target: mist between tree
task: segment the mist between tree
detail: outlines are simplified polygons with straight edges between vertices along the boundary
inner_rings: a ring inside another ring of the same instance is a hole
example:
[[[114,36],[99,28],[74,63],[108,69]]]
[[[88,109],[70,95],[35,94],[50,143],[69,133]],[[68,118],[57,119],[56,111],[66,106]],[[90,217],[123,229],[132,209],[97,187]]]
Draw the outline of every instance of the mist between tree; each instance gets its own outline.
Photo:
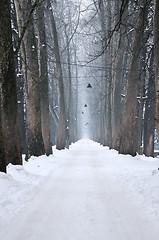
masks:
[[[52,146],[56,145],[57,150],[63,149],[79,139],[86,137],[117,150],[121,153],[134,155],[141,154],[148,156],[154,156],[159,148],[158,142],[159,124],[159,100],[158,96],[159,86],[159,1],[145,0],[132,1],[128,0],[74,0],[36,0],[32,1],[14,0],[1,0],[0,5],[0,82],[1,93],[0,124],[0,170],[5,172],[8,163],[17,164],[22,164],[21,154],[25,153],[28,160],[32,155],[37,156],[44,154],[48,155],[52,154]]]

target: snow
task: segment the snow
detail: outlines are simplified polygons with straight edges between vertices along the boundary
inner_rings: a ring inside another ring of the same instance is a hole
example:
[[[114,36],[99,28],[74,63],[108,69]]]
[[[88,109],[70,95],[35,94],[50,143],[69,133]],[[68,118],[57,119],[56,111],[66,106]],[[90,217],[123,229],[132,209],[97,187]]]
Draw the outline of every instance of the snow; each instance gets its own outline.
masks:
[[[127,240],[157,240],[159,232],[158,224],[159,220],[159,158],[150,158],[138,155],[135,157],[128,155],[122,155],[113,150],[87,139],[83,139],[71,145],[69,150],[54,150],[54,155],[48,156],[32,157],[28,162],[24,162],[23,166],[14,166],[9,164],[7,170],[7,174],[0,173],[0,239],[7,240],[53,240]]]

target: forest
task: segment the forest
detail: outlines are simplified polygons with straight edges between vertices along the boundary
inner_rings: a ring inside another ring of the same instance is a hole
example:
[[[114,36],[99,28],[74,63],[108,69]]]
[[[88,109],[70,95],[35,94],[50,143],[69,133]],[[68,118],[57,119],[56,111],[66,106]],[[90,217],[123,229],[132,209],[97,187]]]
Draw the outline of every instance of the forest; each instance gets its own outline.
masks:
[[[84,137],[91,139],[120,153],[134,156],[138,153],[154,157],[155,151],[159,149],[158,143],[159,129],[159,14],[159,0],[51,0],[0,0],[0,7],[0,171],[6,172],[6,167],[9,163],[16,164],[22,164],[22,153],[26,154],[26,160],[32,156],[49,155],[53,153],[51,146],[55,145],[58,150],[69,148],[69,145]]]

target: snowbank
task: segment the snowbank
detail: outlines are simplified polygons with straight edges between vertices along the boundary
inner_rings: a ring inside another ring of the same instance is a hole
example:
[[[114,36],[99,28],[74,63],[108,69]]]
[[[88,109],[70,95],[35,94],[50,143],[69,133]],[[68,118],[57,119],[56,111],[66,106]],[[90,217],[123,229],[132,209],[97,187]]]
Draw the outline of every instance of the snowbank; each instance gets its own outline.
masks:
[[[9,163],[7,170],[7,174],[0,173],[0,228],[11,220],[25,205],[29,201],[33,198],[39,188],[45,183],[49,176],[55,172],[57,168],[61,167],[64,162],[68,161],[70,152],[77,156],[82,150],[84,151],[89,148],[89,145],[93,146],[93,150],[92,154],[96,154],[102,163],[103,169],[107,172],[108,178],[115,182],[118,182],[124,194],[125,193],[129,196],[129,200],[136,205],[141,206],[144,213],[148,216],[152,223],[159,221],[159,169],[158,171],[159,163],[159,158],[148,158],[144,156],[139,156],[133,157],[129,155],[124,155],[118,154],[116,150],[111,150],[107,147],[104,147],[97,143],[87,140],[81,140],[76,143],[71,145],[69,151],[68,149],[60,151],[55,150],[54,156],[48,156],[32,157],[28,162],[24,162],[23,166],[14,166]]]
[[[40,186],[44,184],[47,178],[58,166],[56,159],[52,155],[48,157],[46,156],[35,157],[31,157],[28,162],[23,161],[23,166],[9,164],[7,167],[7,174],[0,172],[0,228],[15,216],[25,205],[29,201],[33,198]]]

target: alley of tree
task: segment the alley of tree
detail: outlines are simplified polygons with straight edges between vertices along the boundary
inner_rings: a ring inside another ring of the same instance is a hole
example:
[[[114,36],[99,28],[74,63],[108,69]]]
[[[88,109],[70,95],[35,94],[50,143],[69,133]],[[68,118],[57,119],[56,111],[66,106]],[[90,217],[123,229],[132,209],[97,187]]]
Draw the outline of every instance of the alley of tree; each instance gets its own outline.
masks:
[[[159,235],[158,188],[159,161],[156,157],[159,153],[159,0],[0,0],[0,181],[1,186],[0,213],[0,226],[4,226],[0,231],[0,239],[5,240],[125,240],[156,240]],[[30,172],[26,170],[28,165],[40,161],[36,166],[36,171]],[[48,174],[44,176],[35,174],[46,170]],[[48,164],[49,171],[45,164],[40,165],[43,158]],[[39,183],[37,179],[44,180],[43,184]],[[21,199],[28,192],[28,198]],[[37,180],[35,184],[29,178]]]

